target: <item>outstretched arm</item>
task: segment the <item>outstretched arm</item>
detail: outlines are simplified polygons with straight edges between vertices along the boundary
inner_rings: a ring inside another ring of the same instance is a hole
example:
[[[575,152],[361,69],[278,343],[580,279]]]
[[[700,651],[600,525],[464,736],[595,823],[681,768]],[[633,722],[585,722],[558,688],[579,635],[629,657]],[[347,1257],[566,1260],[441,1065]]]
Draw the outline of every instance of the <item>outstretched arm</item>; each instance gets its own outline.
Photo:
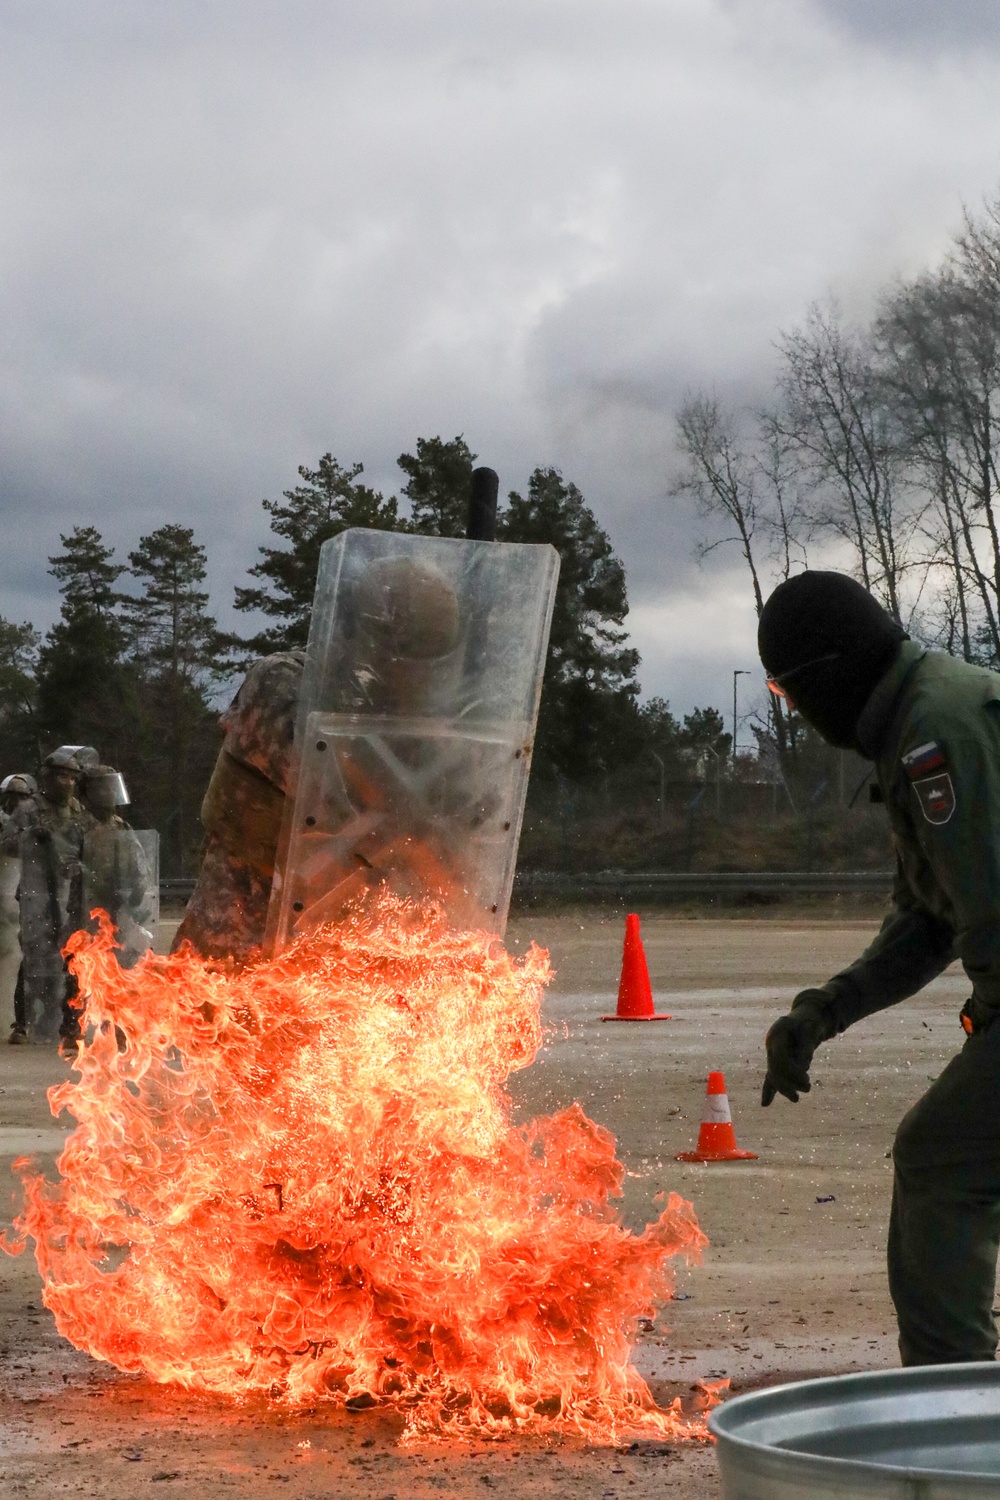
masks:
[[[768,1106],[778,1092],[796,1103],[800,1093],[810,1092],[809,1070],[816,1047],[856,1021],[896,1003],[917,992],[946,967],[956,955],[956,938],[951,926],[915,904],[897,872],[893,907],[874,940],[856,962],[824,984],[799,993],[788,1015],[779,1018],[769,1030],[766,1040],[768,1065],[762,1091],[762,1104]]]
[[[897,872],[893,906],[872,943],[853,964],[810,993],[824,995],[824,1007],[831,1024],[831,1035],[837,1034],[864,1017],[895,1004],[916,993],[946,968],[957,955],[955,933],[950,925],[914,903]]]

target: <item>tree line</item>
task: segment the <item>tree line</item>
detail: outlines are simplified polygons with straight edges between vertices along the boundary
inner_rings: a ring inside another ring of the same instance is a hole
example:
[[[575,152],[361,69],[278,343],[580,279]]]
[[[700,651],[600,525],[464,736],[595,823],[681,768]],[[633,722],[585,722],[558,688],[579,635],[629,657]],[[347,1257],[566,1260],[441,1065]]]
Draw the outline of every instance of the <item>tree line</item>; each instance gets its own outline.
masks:
[[[677,413],[677,436],[683,462],[672,492],[694,498],[710,525],[702,553],[730,544],[740,551],[758,615],[769,588],[806,564],[811,551],[854,573],[916,638],[976,663],[1000,667],[1000,519],[997,508],[1000,448],[1000,198],[976,215],[968,213],[938,268],[885,287],[867,324],[849,324],[835,304],[813,305],[801,325],[779,336],[777,373],[770,399],[763,407],[729,407],[710,391],[693,391]],[[774,702],[766,737],[786,765],[794,765],[802,734]]]
[[[0,744],[3,772],[32,769],[58,743],[89,743],[126,775],[133,800],[133,822],[161,830],[164,871],[179,875],[195,869],[201,835],[198,810],[221,740],[219,705],[250,661],[262,654],[305,646],[320,548],[333,535],[356,526],[443,536],[464,536],[470,480],[476,456],[460,436],[422,438],[397,460],[405,478],[400,497],[384,495],[364,483],[362,464],[343,465],[330,452],[298,472],[299,483],[275,500],[262,501],[274,539],[261,547],[248,584],[235,587],[234,607],[259,623],[244,635],[221,630],[209,605],[206,550],[190,528],[170,522],[147,534],[121,562],[93,524],[72,528],[48,563],[62,598],[59,618],[43,640],[31,624],[0,620]],[[581,492],[552,467],[534,469],[523,494],[512,490],[498,514],[498,540],[553,544],[562,559],[529,795],[544,803],[556,789],[626,776],[689,778],[703,773],[707,757],[726,758],[731,743],[714,708],[697,709],[678,722],[663,699],[639,703],[638,658],[625,629],[628,602],[624,567]]]

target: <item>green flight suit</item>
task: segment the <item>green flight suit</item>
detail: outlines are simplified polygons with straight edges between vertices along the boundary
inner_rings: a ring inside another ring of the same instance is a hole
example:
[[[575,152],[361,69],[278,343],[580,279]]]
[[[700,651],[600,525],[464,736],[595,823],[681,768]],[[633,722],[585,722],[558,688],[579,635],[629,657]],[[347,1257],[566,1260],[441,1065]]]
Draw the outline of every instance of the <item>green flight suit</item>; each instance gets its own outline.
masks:
[[[858,724],[858,744],[876,764],[879,787],[888,811],[897,862],[893,909],[862,958],[825,984],[831,1028],[840,1031],[857,1020],[914,994],[958,957],[973,987],[966,1011],[974,1028],[961,1050],[899,1126],[894,1147],[894,1188],[888,1247],[889,1285],[898,1316],[903,1364],[931,1364],[996,1358],[997,1330],[992,1311],[1000,1230],[1000,1025],[994,1024],[1000,1013],[1000,675],[907,642],[865,706]]]

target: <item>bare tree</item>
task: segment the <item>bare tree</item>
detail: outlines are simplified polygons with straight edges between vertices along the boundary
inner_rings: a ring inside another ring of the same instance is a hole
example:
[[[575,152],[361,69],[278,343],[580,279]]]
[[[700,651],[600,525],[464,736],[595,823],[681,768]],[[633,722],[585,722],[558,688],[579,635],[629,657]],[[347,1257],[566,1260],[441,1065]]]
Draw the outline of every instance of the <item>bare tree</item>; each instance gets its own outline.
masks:
[[[918,520],[903,480],[902,457],[882,392],[871,343],[866,334],[845,329],[835,309],[812,307],[802,327],[782,336],[778,344],[783,360],[778,382],[781,400],[775,420],[782,435],[793,446],[813,487],[812,522],[815,533],[839,536],[853,547],[864,586],[880,596],[897,621],[902,618],[902,581],[912,562],[912,547]]]
[[[761,412],[757,418],[758,439],[753,457],[753,463],[767,501],[759,511],[759,528],[767,538],[769,555],[778,579],[787,579],[796,568],[805,568],[808,562],[807,541],[810,522],[802,480],[802,471],[794,445],[783,430],[778,414],[774,410]]]
[[[788,577],[795,558],[805,562],[805,548],[794,527],[802,511],[789,464],[789,448],[777,425],[768,418],[758,418],[747,433],[747,420],[722,407],[716,398],[702,393],[688,397],[677,416],[678,447],[686,463],[673,482],[670,493],[693,497],[702,517],[721,525],[721,533],[699,542],[697,550],[701,558],[726,545],[737,545],[747,566],[758,618],[763,608],[765,595],[761,571],[762,563],[776,563],[777,576]],[[795,749],[794,729],[778,698],[770,700],[770,725],[781,763],[787,764]]]
[[[715,397],[697,393],[686,400],[677,416],[678,446],[688,463],[671,486],[671,494],[692,496],[702,517],[722,520],[726,534],[698,543],[698,555],[703,558],[722,546],[737,543],[750,574],[757,614],[762,611],[764,599],[756,556],[758,516],[755,464],[738,431],[738,420],[732,412],[723,410]]]
[[[958,436],[958,412],[952,391],[956,362],[953,346],[961,299],[952,276],[945,274],[901,286],[885,301],[874,330],[880,347],[884,389],[893,406],[913,473],[929,498],[922,524],[929,566],[948,575],[944,586],[946,638],[954,641],[966,659],[972,659],[975,619],[994,616],[989,579],[979,563],[975,542],[974,496],[970,490]]]
[[[882,348],[884,376],[908,443],[910,457],[929,496],[928,523],[923,527],[932,554],[950,574],[943,596],[953,598],[957,619],[956,642],[968,660],[986,651],[992,660],[1000,660],[1000,548],[998,450],[1000,439],[1000,209],[995,204],[980,222],[969,218],[948,262],[937,273],[897,287],[885,301],[875,327]]]
[[[870,328],[847,327],[835,306],[812,306],[801,326],[779,338],[780,366],[772,405],[762,412],[726,410],[715,397],[697,393],[685,401],[677,417],[678,446],[684,462],[671,493],[692,496],[708,526],[697,552],[702,558],[727,544],[740,549],[758,615],[771,584],[808,564],[807,547],[846,543],[857,575],[899,621],[955,654],[1000,666],[1000,196],[977,215],[968,214],[945,262],[934,271],[888,289]],[[766,723],[754,729],[784,770],[806,764],[807,752],[795,743],[795,721],[773,705]]]

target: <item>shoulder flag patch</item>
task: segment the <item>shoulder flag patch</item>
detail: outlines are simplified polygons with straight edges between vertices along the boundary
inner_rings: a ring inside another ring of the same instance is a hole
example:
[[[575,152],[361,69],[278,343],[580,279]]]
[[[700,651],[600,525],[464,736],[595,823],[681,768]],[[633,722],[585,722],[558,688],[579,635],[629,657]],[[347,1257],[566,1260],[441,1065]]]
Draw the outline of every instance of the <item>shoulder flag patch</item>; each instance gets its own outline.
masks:
[[[956,806],[955,790],[948,768],[946,755],[939,741],[929,741],[901,757],[901,764],[916,796],[926,822],[940,826],[950,821]]]
[[[944,770],[947,764],[945,753],[940,743],[936,741],[930,741],[905,754],[900,760],[908,779],[912,782]]]
[[[956,804],[954,786],[950,774],[946,771],[912,783],[912,789],[918,799],[925,819],[931,824],[940,825],[949,822],[955,810]]]

